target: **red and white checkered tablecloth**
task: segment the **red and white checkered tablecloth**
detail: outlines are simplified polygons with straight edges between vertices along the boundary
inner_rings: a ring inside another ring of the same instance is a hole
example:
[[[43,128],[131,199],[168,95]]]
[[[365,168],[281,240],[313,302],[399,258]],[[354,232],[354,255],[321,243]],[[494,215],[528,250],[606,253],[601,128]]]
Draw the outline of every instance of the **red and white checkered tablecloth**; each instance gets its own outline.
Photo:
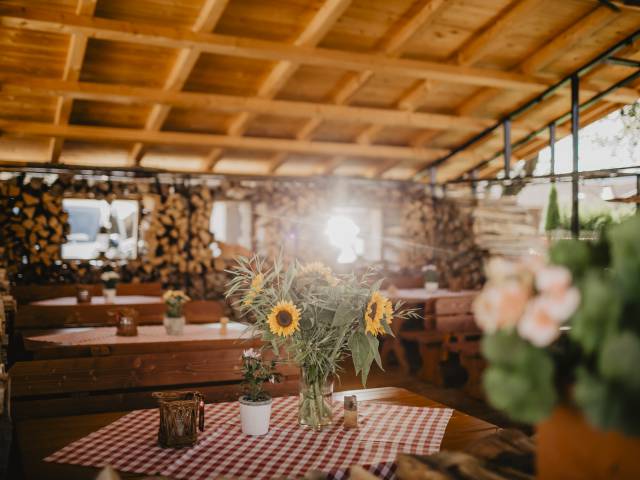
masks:
[[[410,407],[366,402],[359,405],[359,429],[344,429],[342,425],[342,405],[336,404],[335,423],[319,433],[297,426],[297,397],[274,398],[270,432],[264,436],[254,438],[241,433],[238,402],[205,405],[205,431],[199,434],[199,441],[194,447],[181,449],[163,449],[157,445],[158,409],[133,411],[107,426],[65,447],[45,459],[47,461],[99,467],[110,465],[118,470],[152,475],[159,474],[179,479],[195,480],[216,478],[221,475],[243,479],[268,479],[280,476],[291,478],[301,477],[313,470],[328,472],[327,478],[340,480],[348,477],[348,466],[361,465],[382,479],[394,478],[395,466],[393,462],[399,453],[429,454],[438,451],[447,425],[453,411],[446,408]]]

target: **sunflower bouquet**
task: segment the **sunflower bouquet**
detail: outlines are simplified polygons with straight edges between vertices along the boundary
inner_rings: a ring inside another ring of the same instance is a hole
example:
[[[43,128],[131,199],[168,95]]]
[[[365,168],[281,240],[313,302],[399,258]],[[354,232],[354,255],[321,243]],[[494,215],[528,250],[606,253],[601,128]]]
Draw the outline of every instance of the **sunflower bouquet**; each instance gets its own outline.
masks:
[[[342,360],[349,354],[352,358],[356,373],[360,375],[364,386],[373,361],[383,368],[379,353],[379,335],[392,334],[390,326],[394,318],[409,316],[411,311],[399,311],[400,305],[395,306],[379,292],[381,281],[373,283],[371,272],[364,275],[335,275],[330,268],[318,262],[306,264],[295,262],[285,267],[280,257],[270,264],[258,257],[249,259],[240,259],[236,268],[230,271],[233,277],[228,286],[227,297],[236,298],[235,305],[250,321],[252,332],[264,341],[282,361],[294,362],[301,368],[301,385],[299,411],[299,424],[319,429],[331,422],[332,409],[330,401],[333,378],[340,372]]]

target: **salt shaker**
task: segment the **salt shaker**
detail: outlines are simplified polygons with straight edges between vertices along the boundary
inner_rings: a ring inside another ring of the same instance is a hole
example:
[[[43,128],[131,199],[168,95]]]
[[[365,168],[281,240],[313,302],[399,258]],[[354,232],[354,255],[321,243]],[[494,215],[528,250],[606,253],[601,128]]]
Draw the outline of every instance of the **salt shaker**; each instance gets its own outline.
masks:
[[[358,426],[357,398],[355,394],[351,396],[344,396],[344,428],[357,428]]]

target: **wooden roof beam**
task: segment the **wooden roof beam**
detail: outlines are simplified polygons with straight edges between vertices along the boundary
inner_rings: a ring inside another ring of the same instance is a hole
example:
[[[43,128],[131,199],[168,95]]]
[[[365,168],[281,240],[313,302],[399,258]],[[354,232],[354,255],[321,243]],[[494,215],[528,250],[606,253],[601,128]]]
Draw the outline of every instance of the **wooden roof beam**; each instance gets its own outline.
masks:
[[[448,59],[447,63],[462,66],[471,66],[482,58],[490,47],[494,45],[495,40],[506,30],[513,27],[519,19],[540,3],[536,0],[514,0],[508,6],[491,19],[478,35],[474,35]],[[437,131],[431,129],[419,134],[413,141],[414,145],[422,145],[437,136]],[[419,107],[419,103],[433,86],[432,84],[424,95],[414,97],[407,109],[414,110]],[[360,140],[373,141],[371,133],[378,134],[374,126],[369,132],[363,132],[367,137],[360,136]],[[379,178],[389,169],[396,165],[390,162],[387,169],[381,167],[376,169],[376,174]],[[402,108],[401,102],[405,96],[413,94],[410,89],[399,99],[398,106]]]
[[[100,18],[85,18],[74,15],[47,12],[26,8],[9,7],[0,7],[0,25],[12,28],[59,33],[84,33],[87,37],[172,48],[196,48],[208,53],[276,61],[287,60],[295,63],[329,67],[354,71],[369,71],[410,78],[426,79],[481,86],[488,86],[534,92],[543,91],[550,83],[545,79],[534,78],[516,73],[488,69],[464,67],[420,60],[392,58],[379,54],[375,55],[324,48],[313,48],[284,44],[277,42],[225,35],[193,32],[188,30],[155,26]]]
[[[62,79],[74,81],[79,79],[86,50],[88,39],[86,35],[79,33],[74,33],[70,37],[68,50]],[[61,125],[68,124],[72,110],[73,99],[61,97],[58,97],[56,105],[56,109],[54,117],[54,122]],[[76,14],[82,16],[93,16],[97,4],[97,0],[78,0],[76,8]],[[63,145],[64,139],[60,138],[51,139],[49,156],[51,163],[57,163],[61,154]]]
[[[164,90],[171,91],[177,91],[182,89],[198,60],[202,51],[195,48],[181,48],[178,53],[171,69],[164,83]],[[229,0],[205,0],[197,18],[192,27],[193,32],[208,32],[213,30],[224,12]],[[170,105],[156,104],[152,107],[145,123],[145,130],[156,131],[160,130],[170,112]],[[129,155],[137,166],[145,153],[144,143],[136,142]]]
[[[348,7],[352,0],[326,0],[294,42],[295,46],[315,47],[322,39]],[[273,98],[281,90],[298,68],[299,64],[288,61],[281,61],[275,64],[258,89],[257,96],[263,98]],[[227,130],[230,135],[243,135],[253,116],[247,112],[242,112],[231,121]],[[222,150],[214,149],[208,155],[209,170],[213,168],[221,155]],[[273,158],[272,163],[278,160]]]
[[[246,112],[257,114],[309,118],[317,122],[328,121],[335,121],[386,126],[398,126],[438,130],[455,130],[478,132],[494,124],[495,120],[491,119],[424,112],[413,112],[388,109],[284,100],[277,100],[254,97],[244,97],[219,94],[177,91],[125,85],[67,81],[18,76],[4,76],[0,74],[0,93],[16,95],[59,96],[67,98],[109,103],[145,105],[161,104],[170,107],[231,113]],[[514,131],[526,133],[534,129],[528,122],[516,121],[513,125]]]
[[[495,17],[491,19],[487,26],[479,33],[474,33],[471,38],[456,54],[456,63],[460,65],[472,65],[482,58],[486,53],[495,43],[499,36],[507,29],[513,28],[517,23],[535,7],[540,5],[540,0],[514,0]]]
[[[202,146],[278,152],[283,151],[295,153],[318,155],[340,155],[378,159],[396,158],[416,162],[431,161],[447,153],[446,149],[434,149],[388,146],[370,146],[351,143],[302,141],[296,140],[256,137],[236,137],[224,135],[203,134],[167,131],[152,131],[136,129],[72,125],[58,125],[44,123],[0,120],[0,133],[13,136],[34,136],[57,137],[99,142],[139,142],[163,145]]]
[[[398,57],[406,45],[416,33],[427,26],[439,8],[444,4],[444,0],[419,0],[407,11],[399,21],[394,24],[378,44],[376,50],[389,57]],[[371,69],[359,72],[352,72],[345,76],[332,95],[333,102],[337,104],[346,104],[361,87],[365,85],[374,74]],[[297,134],[297,138],[306,139],[310,137],[321,122],[313,119],[304,124]],[[381,130],[378,125],[370,127],[361,133],[357,140],[360,143],[371,143],[370,140]],[[431,84],[428,80],[421,79],[416,82],[416,91],[420,93]]]
[[[577,44],[578,42],[611,23],[619,15],[606,7],[597,7],[590,13],[571,25],[552,40],[527,57],[514,69],[531,73],[539,71]],[[456,113],[467,115],[471,114],[501,92],[497,90],[488,88],[481,90],[468,99],[456,109]],[[568,89],[560,89],[558,94],[562,94]]]

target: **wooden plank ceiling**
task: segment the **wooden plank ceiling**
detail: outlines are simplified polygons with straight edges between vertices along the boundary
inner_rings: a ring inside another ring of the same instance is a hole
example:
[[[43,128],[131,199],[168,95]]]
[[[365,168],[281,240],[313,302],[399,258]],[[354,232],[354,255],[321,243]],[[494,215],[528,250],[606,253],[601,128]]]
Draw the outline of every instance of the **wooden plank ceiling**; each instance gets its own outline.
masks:
[[[249,175],[347,175],[407,179],[568,73],[640,28],[640,8],[621,5],[617,12],[594,0],[239,0],[0,0],[0,163],[8,164],[37,162],[106,167],[145,167],[169,170]],[[497,133],[438,167],[438,181],[452,180],[501,150],[500,128]],[[569,110],[569,93],[566,88],[513,123],[513,139],[517,140]],[[630,73],[628,68],[606,64],[593,70],[582,84],[581,99],[587,99]],[[583,123],[591,122],[639,97],[635,86],[617,90],[584,114]],[[541,136],[514,151],[515,158],[530,159],[546,143]],[[640,47],[632,46],[623,53],[626,58],[640,59]],[[493,174],[500,163],[483,168],[481,175]],[[570,131],[564,126],[558,126],[561,137]]]

